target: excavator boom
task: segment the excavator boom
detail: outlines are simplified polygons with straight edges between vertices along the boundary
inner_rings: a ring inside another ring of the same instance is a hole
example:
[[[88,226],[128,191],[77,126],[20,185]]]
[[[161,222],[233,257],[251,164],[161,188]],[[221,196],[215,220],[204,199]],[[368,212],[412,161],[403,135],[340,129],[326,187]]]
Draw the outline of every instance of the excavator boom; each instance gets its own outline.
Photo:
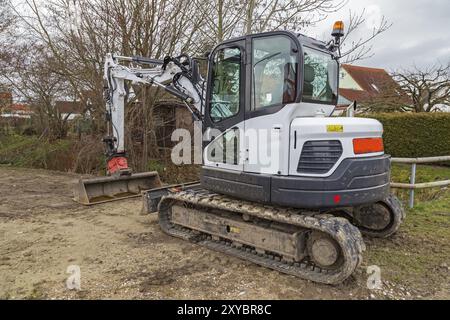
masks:
[[[105,60],[104,72],[104,81],[108,84],[105,92],[106,100],[106,117],[108,121],[108,127],[110,134],[103,140],[106,146],[107,168],[107,176],[94,178],[80,179],[74,187],[74,200],[85,205],[90,205],[136,197],[140,196],[142,191],[162,187],[158,172],[146,172],[134,174],[128,164],[125,147],[124,131],[125,115],[124,110],[127,99],[125,87],[125,81],[157,86],[186,102],[188,107],[193,104],[194,109],[190,109],[194,115],[201,117],[201,113],[203,97],[200,96],[201,88],[199,83],[201,80],[197,71],[196,63],[185,56],[173,58],[167,57],[163,60],[135,57],[116,56],[108,53]],[[124,66],[123,62],[138,66]]]

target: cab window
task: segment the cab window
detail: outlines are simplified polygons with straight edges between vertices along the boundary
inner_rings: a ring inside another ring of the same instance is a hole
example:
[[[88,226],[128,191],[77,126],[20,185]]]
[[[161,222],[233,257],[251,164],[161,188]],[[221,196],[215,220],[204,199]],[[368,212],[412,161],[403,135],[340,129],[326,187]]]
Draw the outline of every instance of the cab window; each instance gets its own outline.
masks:
[[[335,104],[337,100],[338,72],[338,65],[337,61],[333,59],[331,55],[323,52],[305,47],[304,50],[304,74],[303,97],[303,101],[317,102],[329,104]]]
[[[239,113],[240,105],[241,75],[241,52],[239,48],[224,48],[216,52],[212,64],[212,77],[210,103],[210,116],[213,122],[218,122],[234,116]]]
[[[267,37],[257,38],[253,39],[252,68],[252,110],[256,110],[267,107],[295,102],[297,95],[298,50],[297,46],[293,40],[286,36],[271,36]]]

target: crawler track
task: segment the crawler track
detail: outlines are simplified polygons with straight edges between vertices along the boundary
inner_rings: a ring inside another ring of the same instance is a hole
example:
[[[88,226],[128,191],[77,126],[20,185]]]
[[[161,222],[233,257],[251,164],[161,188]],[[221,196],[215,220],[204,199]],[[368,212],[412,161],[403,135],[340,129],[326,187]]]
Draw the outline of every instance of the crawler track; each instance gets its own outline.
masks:
[[[398,198],[395,195],[391,194],[389,196],[375,204],[369,205],[354,209],[353,212],[347,213],[349,220],[360,229],[361,233],[365,236],[380,238],[388,238],[397,232],[406,217],[406,212]],[[377,227],[371,222],[371,218],[376,217],[381,214],[384,215],[384,220],[389,222],[385,225],[380,226],[382,227]]]
[[[159,207],[159,223],[164,232],[172,236],[187,240],[214,250],[227,254],[288,274],[312,281],[327,284],[338,284],[348,278],[360,264],[365,247],[360,231],[346,219],[322,214],[318,212],[310,212],[293,209],[276,208],[271,206],[261,205],[221,195],[215,194],[203,189],[188,190],[170,194],[162,198]],[[240,244],[232,241],[178,225],[172,222],[172,209],[174,205],[192,208],[213,214],[221,212],[247,218],[242,220],[249,221],[248,217],[264,221],[284,224],[327,234],[338,244],[341,262],[337,267],[329,268],[324,268],[317,265],[307,256],[300,261],[287,261],[277,252],[262,251],[257,248],[244,244]]]

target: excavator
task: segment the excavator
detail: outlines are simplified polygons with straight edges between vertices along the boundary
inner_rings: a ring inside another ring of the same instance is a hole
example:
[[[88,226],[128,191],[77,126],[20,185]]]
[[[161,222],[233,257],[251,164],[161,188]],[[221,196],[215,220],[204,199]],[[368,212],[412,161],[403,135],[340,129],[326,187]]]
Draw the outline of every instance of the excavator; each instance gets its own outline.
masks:
[[[382,124],[372,118],[332,117],[338,97],[340,46],[344,31],[344,24],[339,21],[334,24],[331,40],[327,43],[294,32],[276,31],[243,36],[220,43],[207,55],[208,69],[206,79],[199,73],[199,61],[186,55],[156,59],[135,56],[131,57],[108,54],[105,60],[104,77],[106,81],[106,112],[111,134],[104,139],[108,158],[107,167],[109,176],[80,181],[75,194],[76,200],[86,205],[142,195],[150,213],[157,211],[161,229],[169,235],[288,274],[319,283],[338,284],[349,278],[361,263],[365,247],[362,235],[377,237],[388,237],[397,231],[405,216],[401,203],[390,191],[390,156],[384,153]],[[163,187],[156,171],[133,174],[128,166],[124,141],[124,111],[127,94],[126,86],[129,82],[159,87],[181,100],[201,124],[204,139],[202,149],[203,160],[199,183]]]

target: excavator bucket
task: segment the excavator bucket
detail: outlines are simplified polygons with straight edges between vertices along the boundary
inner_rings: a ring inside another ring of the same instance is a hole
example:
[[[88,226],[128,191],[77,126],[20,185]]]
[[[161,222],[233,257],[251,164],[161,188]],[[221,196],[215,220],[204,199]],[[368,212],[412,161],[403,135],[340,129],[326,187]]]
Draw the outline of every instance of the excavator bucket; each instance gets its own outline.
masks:
[[[90,205],[125,199],[140,196],[142,191],[151,189],[161,187],[161,182],[157,172],[147,172],[121,176],[115,176],[101,177],[89,179],[80,179],[74,189],[74,200],[85,205]]]

